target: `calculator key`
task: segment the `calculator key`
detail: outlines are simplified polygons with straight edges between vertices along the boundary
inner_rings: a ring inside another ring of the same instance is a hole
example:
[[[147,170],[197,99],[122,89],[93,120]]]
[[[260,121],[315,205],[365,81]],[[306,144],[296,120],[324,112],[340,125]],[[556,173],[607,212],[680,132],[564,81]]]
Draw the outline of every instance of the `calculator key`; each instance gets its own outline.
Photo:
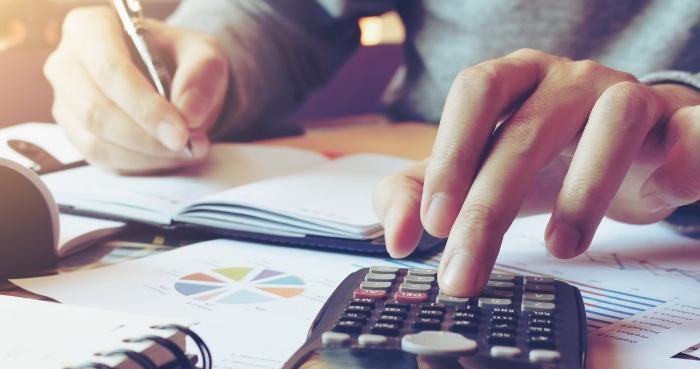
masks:
[[[477,314],[481,313],[478,307],[474,305],[463,305],[455,307],[455,312],[469,312]]]
[[[481,296],[485,297],[496,298],[510,298],[514,297],[514,292],[511,290],[495,289],[489,288],[485,288],[482,292]]]
[[[391,282],[397,277],[393,274],[368,273],[365,277],[365,281],[372,282]]]
[[[419,317],[414,321],[413,328],[416,330],[440,330],[441,320],[437,319]]]
[[[329,331],[323,333],[321,338],[323,346],[329,347],[346,346],[351,343],[351,337],[349,334],[345,333]]]
[[[474,312],[456,312],[452,314],[453,320],[456,320],[478,321],[479,319],[479,314]]]
[[[371,329],[371,333],[375,334],[387,336],[394,336],[398,335],[401,327],[399,324],[391,323],[376,323]]]
[[[353,334],[361,332],[363,324],[355,321],[351,321],[341,320],[335,326],[333,330],[339,332]]]
[[[355,321],[359,322],[363,324],[367,321],[368,317],[368,315],[363,313],[346,313],[341,315],[340,319],[343,320]]]
[[[464,298],[449,296],[441,293],[436,297],[436,302],[439,303],[447,305],[455,305],[466,304],[470,302],[470,298]]]
[[[535,326],[532,326],[528,327],[528,334],[535,335],[550,335],[550,337],[553,333],[553,329],[548,327]]]
[[[444,313],[443,311],[435,310],[420,310],[417,316],[420,318],[432,318],[442,320]]]
[[[366,281],[361,283],[360,284],[360,289],[371,290],[387,290],[391,288],[392,283],[390,282],[378,282]]]
[[[520,349],[516,347],[508,346],[500,346],[496,345],[491,347],[490,354],[492,357],[499,358],[514,358],[519,357],[522,353]]]
[[[510,308],[497,307],[492,309],[492,312],[495,316],[495,314],[504,315],[510,315],[515,316],[517,312],[516,311],[515,309],[511,308]]]
[[[489,334],[488,338],[488,342],[492,345],[514,346],[516,341],[516,337],[515,333],[502,331],[494,331]]]
[[[504,273],[500,273],[495,272],[491,273],[489,278],[490,280],[501,281],[511,281],[515,280],[515,275]]]
[[[536,326],[549,327],[553,326],[553,322],[551,319],[541,318],[531,318],[529,321],[529,325],[532,326]]]
[[[382,310],[382,315],[390,315],[397,316],[403,319],[405,319],[407,315],[407,310],[402,308],[394,307],[385,307],[383,311]]]
[[[529,352],[529,360],[534,363],[553,363],[558,362],[561,358],[561,354],[557,351],[540,349],[536,349]]]
[[[552,349],[555,347],[555,343],[553,337],[549,335],[533,335],[528,338],[528,343],[530,347],[535,348],[548,349]]]
[[[403,324],[404,318],[400,316],[396,315],[382,315],[377,318],[377,322],[384,323],[390,323],[399,324],[399,325]]]
[[[489,280],[487,283],[486,287],[490,288],[505,289],[512,289],[516,286],[513,282],[507,281],[497,281]]]
[[[370,314],[372,309],[368,306],[362,305],[358,305],[350,304],[345,308],[345,312],[348,313],[359,313]]]
[[[496,324],[501,323],[517,324],[517,320],[514,315],[497,314],[499,315],[494,314],[492,317],[491,322]]]
[[[412,268],[411,268],[407,270],[407,275],[416,276],[430,276],[435,277],[437,274],[437,270],[435,269]]]
[[[523,293],[523,299],[526,300],[532,301],[549,302],[554,302],[555,300],[555,295],[553,294],[542,293],[530,292],[527,292]]]
[[[448,330],[455,332],[460,333],[475,333],[479,330],[479,325],[478,321],[460,320],[456,321],[453,321]]]
[[[553,320],[553,313],[546,311],[530,311],[529,314],[530,319],[540,318]]]
[[[405,282],[410,283],[427,284],[431,284],[435,281],[435,277],[431,276],[413,275],[406,275],[404,279]]]
[[[395,274],[399,271],[399,267],[381,266],[372,266],[368,269],[370,273],[383,274]]]
[[[502,306],[510,306],[513,302],[509,299],[495,298],[479,298],[478,302],[478,306],[481,308],[491,307]]]
[[[360,305],[369,306],[370,308],[374,308],[375,304],[375,300],[371,299],[359,298],[354,298],[349,301],[349,305]]]
[[[555,309],[555,304],[546,302],[523,301],[522,303],[521,310],[526,311],[541,311],[550,312]]]
[[[511,323],[499,323],[495,324],[491,324],[490,328],[492,332],[493,331],[497,331],[510,332],[514,333],[517,331],[517,327],[515,324]]]
[[[358,345],[361,347],[379,347],[384,346],[388,343],[388,339],[386,336],[373,334],[361,334],[358,338]]]
[[[387,308],[394,308],[403,309],[405,312],[409,310],[411,306],[410,304],[398,302],[396,301],[387,301],[389,302],[385,302],[384,307]]]
[[[524,291],[527,292],[541,293],[548,294],[552,294],[556,291],[554,285],[544,284],[530,284],[524,286]]]
[[[427,284],[418,284],[408,283],[404,283],[399,286],[399,291],[401,292],[416,293],[425,293],[429,292],[432,287],[431,285]]]
[[[535,284],[550,284],[550,285],[555,283],[555,279],[547,277],[543,277],[525,276],[523,281],[524,285]]]
[[[371,290],[359,288],[353,292],[353,297],[355,298],[370,299],[385,299],[387,295],[385,290]]]
[[[423,303],[418,307],[422,310],[434,310],[438,311],[445,312],[446,308],[447,307],[443,304],[439,303]]]
[[[476,352],[478,347],[477,342],[473,340],[456,333],[441,331],[423,331],[418,333],[404,335],[401,341],[401,347],[403,351],[419,355],[447,355],[466,354]]]
[[[427,293],[399,292],[395,293],[395,300],[406,303],[419,303],[427,301]]]

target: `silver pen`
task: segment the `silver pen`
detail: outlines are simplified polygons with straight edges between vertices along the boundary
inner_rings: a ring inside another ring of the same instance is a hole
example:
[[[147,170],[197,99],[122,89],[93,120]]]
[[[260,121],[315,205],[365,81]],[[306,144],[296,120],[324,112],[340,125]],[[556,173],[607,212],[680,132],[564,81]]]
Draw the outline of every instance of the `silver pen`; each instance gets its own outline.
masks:
[[[126,35],[133,52],[138,58],[137,63],[142,71],[148,78],[159,94],[169,101],[170,95],[171,76],[166,66],[158,57],[157,53],[153,52],[146,39],[148,31],[143,14],[143,8],[139,0],[112,0],[112,3],[121,22]],[[188,139],[185,150],[190,157],[193,157],[191,139]]]

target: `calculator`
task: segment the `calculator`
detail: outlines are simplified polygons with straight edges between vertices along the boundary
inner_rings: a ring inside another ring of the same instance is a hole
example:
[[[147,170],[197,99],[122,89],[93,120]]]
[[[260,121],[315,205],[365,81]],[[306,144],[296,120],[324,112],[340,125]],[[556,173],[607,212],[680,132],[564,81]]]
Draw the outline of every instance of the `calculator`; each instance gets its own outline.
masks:
[[[492,273],[486,287],[479,296],[470,298],[453,297],[443,294],[437,285],[435,269],[403,268],[378,266],[362,269],[349,275],[339,286],[324,305],[312,324],[306,343],[286,363],[284,369],[348,369],[359,368],[382,369],[537,369],[585,369],[587,330],[585,312],[581,295],[577,288],[561,281],[545,277],[521,276],[502,273]]]

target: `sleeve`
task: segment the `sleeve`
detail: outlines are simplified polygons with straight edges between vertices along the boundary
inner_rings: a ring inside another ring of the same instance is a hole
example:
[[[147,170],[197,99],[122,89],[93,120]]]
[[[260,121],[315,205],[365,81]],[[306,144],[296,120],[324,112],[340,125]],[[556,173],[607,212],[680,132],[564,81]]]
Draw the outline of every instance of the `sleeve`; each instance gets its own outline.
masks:
[[[640,82],[651,85],[665,83],[680,84],[692,88],[700,92],[700,74],[694,74],[689,72],[673,70],[664,70],[650,73],[641,77]]]
[[[169,20],[171,24],[212,34],[218,39],[230,62],[231,79],[224,109],[212,133],[214,139],[250,139],[258,132],[271,130],[270,126],[280,123],[285,115],[298,106],[311,91],[329,81],[359,45],[360,33],[357,20],[362,16],[380,14],[392,9],[396,0],[185,0]]]

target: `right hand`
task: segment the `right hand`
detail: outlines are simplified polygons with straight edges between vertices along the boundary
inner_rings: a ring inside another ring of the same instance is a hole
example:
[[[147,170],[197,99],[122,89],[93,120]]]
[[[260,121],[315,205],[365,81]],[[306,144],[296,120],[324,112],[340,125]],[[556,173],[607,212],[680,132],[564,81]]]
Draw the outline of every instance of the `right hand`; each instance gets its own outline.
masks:
[[[206,34],[172,27],[154,20],[149,20],[150,42],[160,50],[166,64],[172,66],[173,76],[170,101],[161,97],[131,59],[119,20],[113,10],[106,6],[74,9],[65,18],[60,45],[46,61],[44,72],[54,91],[53,116],[64,129],[70,140],[84,155],[88,162],[122,173],[140,173],[168,170],[199,162],[205,158],[210,146],[206,134],[220,114],[228,86],[228,61],[214,38]],[[191,134],[193,157],[186,155],[185,146]]]

